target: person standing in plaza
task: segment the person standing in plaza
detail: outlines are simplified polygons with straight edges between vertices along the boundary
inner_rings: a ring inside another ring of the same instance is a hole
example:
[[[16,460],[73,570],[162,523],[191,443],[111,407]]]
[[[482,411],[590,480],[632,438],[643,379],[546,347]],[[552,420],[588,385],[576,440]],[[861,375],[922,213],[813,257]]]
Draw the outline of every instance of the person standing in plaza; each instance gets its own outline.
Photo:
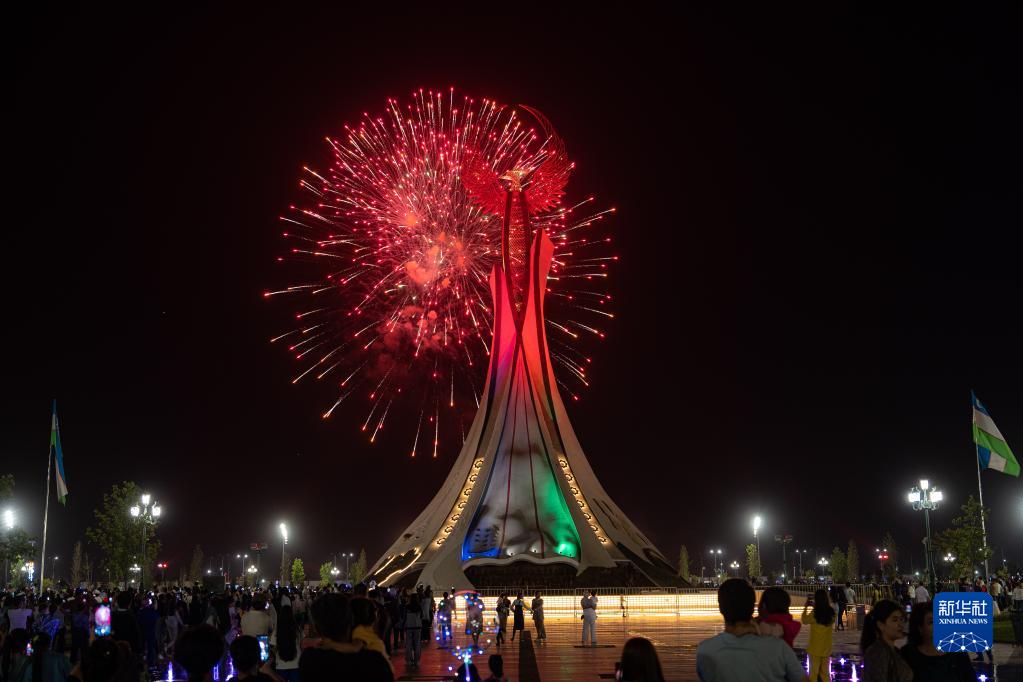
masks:
[[[278,616],[278,626],[273,635],[272,642],[275,646],[275,670],[278,676],[288,682],[299,682],[299,661],[301,653],[302,630],[295,620],[293,613],[293,607],[283,605]]]
[[[844,592],[846,599],[846,605],[847,609],[850,609],[853,614],[857,614],[856,607],[856,592],[851,586],[851,582],[846,582],[844,588]],[[851,616],[847,616],[846,621],[848,623]],[[859,627],[859,622],[857,621],[856,627]]]
[[[870,595],[870,605],[872,606],[883,598],[881,589],[877,583],[871,583],[869,595]]]
[[[479,645],[479,638],[482,633],[484,617],[483,613],[484,607],[482,600],[478,595],[473,594],[468,597],[467,601],[465,614],[467,630],[473,641],[473,646],[478,649]]]
[[[790,648],[794,647],[794,640],[801,628],[801,624],[794,620],[790,612],[791,598],[785,589],[775,586],[764,589],[758,607],[758,616],[757,621],[758,631],[761,636],[772,636],[782,638]]]
[[[421,653],[421,645],[420,640],[422,629],[422,602],[417,594],[410,594],[406,604],[405,637],[406,654],[405,658],[407,667],[413,670],[418,669]]]
[[[938,650],[933,644],[933,603],[927,603],[912,609],[907,643],[898,651],[913,671],[913,682],[973,682],[976,677],[967,654],[963,652],[944,653]]]
[[[649,640],[641,637],[635,637],[628,640],[623,647],[620,664],[620,679],[624,682],[666,682],[655,648]]]
[[[507,679],[504,675],[504,667],[503,656],[496,654],[492,654],[488,660],[488,668],[491,674],[484,682],[507,682]]]
[[[781,638],[757,636],[757,627],[753,620],[755,601],[755,589],[745,580],[733,578],[724,581],[718,590],[717,596],[719,609],[724,619],[724,631],[700,643],[697,649],[696,663],[697,673],[701,682],[722,682],[738,680],[756,680],[764,682],[806,682],[805,674],[794,652]],[[623,673],[625,665],[625,656],[623,651]],[[643,677],[630,679],[648,679]]]
[[[894,601],[882,600],[867,614],[862,632],[860,646],[864,662],[864,671],[863,682],[910,682],[914,679],[912,670],[899,653],[895,643],[904,637],[906,620],[901,606]]]
[[[420,601],[421,608],[420,611],[421,624],[420,629],[420,647],[426,647],[429,643],[431,632],[431,625],[434,605],[432,595],[432,590],[427,586],[425,589],[421,586],[417,586],[417,596]]]
[[[544,642],[547,640],[544,622],[543,599],[538,591],[531,603],[531,611],[537,635],[538,642]]]
[[[812,600],[808,599],[805,604],[801,618],[802,624],[810,626],[810,639],[807,648],[807,652],[810,658],[810,669],[809,678],[811,682],[831,682],[827,663],[832,653],[833,642],[832,627],[836,620],[836,610],[832,606],[825,590],[821,589],[816,591]],[[808,612],[812,605],[813,612]]]
[[[496,638],[496,642],[499,647],[502,646],[505,640],[507,629],[507,622],[510,612],[511,606],[511,602],[506,593],[502,593],[497,600],[496,610],[498,621],[498,630]]]
[[[13,609],[9,607],[7,612],[9,627],[9,632],[17,629],[32,630],[33,610],[25,606],[25,597],[8,597],[8,604],[14,599]]]
[[[592,591],[588,590],[583,597],[580,604],[582,609],[582,645],[586,647],[588,638],[591,646],[597,646],[596,627],[597,614],[596,610],[598,602]]]
[[[845,630],[844,620],[847,603],[846,594],[842,585],[836,584],[831,587],[831,600],[835,603],[836,607],[835,630]]]
[[[299,677],[302,682],[337,682],[345,680],[364,682],[393,682],[394,675],[386,659],[377,652],[367,649],[363,642],[352,640],[353,616],[348,596],[335,593],[326,593],[317,598],[310,606],[309,610],[314,630],[322,639],[317,646],[302,650],[299,662]]]
[[[436,616],[436,629],[438,640],[442,645],[446,645],[451,638],[452,634],[451,625],[454,606],[454,602],[453,598],[449,596],[448,592],[444,592],[437,609]]]
[[[266,608],[266,602],[263,597],[259,597],[253,602],[252,607],[241,616],[240,620],[241,632],[243,635],[255,637],[265,636],[270,634],[271,626],[271,620]]]
[[[405,636],[406,611],[408,600],[407,588],[401,588],[395,600],[394,611],[393,649],[404,648]]]
[[[516,632],[522,632],[524,629],[524,612],[525,606],[524,595],[520,592],[517,596],[516,600],[512,603],[513,623],[513,629],[511,638],[511,642],[515,640]]]
[[[913,594],[913,598],[914,604],[921,604],[929,602],[931,599],[928,591],[921,581],[917,585]]]

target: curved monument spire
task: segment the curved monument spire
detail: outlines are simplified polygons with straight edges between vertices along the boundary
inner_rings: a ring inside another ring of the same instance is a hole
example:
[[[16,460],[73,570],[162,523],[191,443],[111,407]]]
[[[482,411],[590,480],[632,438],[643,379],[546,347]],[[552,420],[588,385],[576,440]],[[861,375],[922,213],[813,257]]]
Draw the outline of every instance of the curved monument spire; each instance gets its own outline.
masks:
[[[610,499],[597,480],[575,436],[555,383],[544,323],[544,298],[554,247],[546,232],[531,227],[530,215],[558,203],[572,168],[560,139],[540,112],[524,107],[548,135],[545,154],[535,168],[511,168],[500,175],[491,168],[470,158],[462,182],[483,209],[504,215],[501,266],[495,266],[489,278],[494,308],[494,340],[481,405],[450,475],[430,504],[372,568],[369,577],[384,585],[419,583],[467,589],[475,583],[509,584],[501,568],[529,564],[558,566],[573,582],[589,585],[659,584],[674,583],[674,570]]]

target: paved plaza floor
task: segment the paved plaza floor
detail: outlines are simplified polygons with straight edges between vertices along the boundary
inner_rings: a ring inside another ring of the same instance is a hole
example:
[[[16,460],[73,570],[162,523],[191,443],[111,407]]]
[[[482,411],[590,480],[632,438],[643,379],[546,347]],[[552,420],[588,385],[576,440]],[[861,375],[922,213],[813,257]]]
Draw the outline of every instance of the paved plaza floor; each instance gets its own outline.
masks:
[[[487,676],[487,657],[493,653],[501,653],[505,661],[505,674],[509,680],[520,682],[561,682],[571,680],[614,680],[615,662],[619,659],[622,646],[628,638],[638,636],[648,638],[656,645],[667,680],[696,680],[695,662],[696,648],[700,641],[723,630],[720,618],[698,617],[601,617],[598,622],[598,648],[580,647],[581,621],[569,619],[549,619],[546,624],[548,643],[538,643],[528,618],[526,636],[499,648],[492,643],[483,646],[486,652],[473,658],[483,677]],[[441,648],[434,642],[424,650],[419,670],[411,671],[406,668],[403,653],[397,653],[391,660],[398,680],[413,681],[452,680],[458,663],[453,654],[453,649]],[[858,630],[836,631],[833,669],[834,679],[840,681],[862,679],[862,668],[853,673],[853,667],[858,659]],[[1023,648],[998,643],[995,648],[995,666],[978,666],[978,674],[984,674],[987,680],[1023,680]],[[808,633],[804,630],[796,640],[797,651],[806,646]],[[454,644],[464,646],[471,641],[465,635],[458,633]]]

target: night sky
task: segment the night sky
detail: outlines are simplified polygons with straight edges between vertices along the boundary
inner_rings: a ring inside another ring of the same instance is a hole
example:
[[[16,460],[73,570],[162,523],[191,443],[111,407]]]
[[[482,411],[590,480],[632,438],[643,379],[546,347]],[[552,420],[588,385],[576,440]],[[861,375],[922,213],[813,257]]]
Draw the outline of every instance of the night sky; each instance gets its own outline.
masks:
[[[279,548],[276,526],[283,519],[292,527],[291,553],[305,558],[308,573],[332,552],[366,550],[372,563],[433,497],[458,453],[409,460],[406,428],[369,444],[357,427],[366,414],[362,403],[320,420],[331,393],[290,383],[294,362],[267,339],[288,328],[291,305],[262,299],[263,290],[287,283],[274,260],[285,248],[277,217],[299,198],[300,167],[328,162],[324,136],[422,85],[539,107],[555,123],[578,167],[568,191],[619,208],[611,226],[621,258],[612,280],[617,316],[593,354],[592,387],[568,410],[585,451],[608,493],[672,561],[683,542],[697,559],[712,545],[739,559],[753,513],[763,514],[765,539],[788,531],[798,547],[826,549],[856,540],[866,569],[885,530],[922,565],[923,518],[905,503],[905,492],[923,475],[944,489],[948,502],[933,519],[943,529],[966,496],[977,492],[968,392],[974,388],[1017,453],[1023,453],[1023,312],[1020,275],[1021,119],[1017,16],[974,4],[961,14],[934,16],[736,14],[676,16],[550,13],[549,7],[483,16],[452,12],[367,17],[348,12],[139,14],[34,15],[8,25],[9,107],[4,264],[4,369],[0,431],[0,471],[16,474],[19,520],[40,533],[51,398],[58,398],[71,502],[51,508],[50,553],[66,558],[113,482],[135,479],[165,505],[160,533],[173,576],[198,542],[208,554],[236,551],[259,539]],[[985,500],[992,509],[991,543],[1023,561],[1023,480],[985,471]],[[766,567],[781,563],[777,544],[763,542]]]

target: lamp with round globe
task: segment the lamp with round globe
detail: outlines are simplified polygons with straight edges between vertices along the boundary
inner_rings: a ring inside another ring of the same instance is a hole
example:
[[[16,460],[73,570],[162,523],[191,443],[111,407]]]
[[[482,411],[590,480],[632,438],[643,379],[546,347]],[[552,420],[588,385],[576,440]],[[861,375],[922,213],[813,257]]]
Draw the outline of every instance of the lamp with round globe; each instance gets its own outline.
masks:
[[[908,493],[907,499],[915,511],[921,509],[924,513],[926,538],[925,555],[925,565],[929,580],[930,595],[936,595],[936,578],[932,553],[933,547],[929,515],[930,511],[935,510],[943,500],[943,492],[930,485],[929,479],[921,479],[918,487],[914,486]]]
[[[157,502],[153,501],[151,494],[147,493],[143,493],[140,497],[140,504],[131,506],[129,510],[130,516],[140,524],[142,540],[142,551],[143,567],[145,564],[146,548],[149,530],[149,526],[155,526],[162,513],[162,508]],[[139,581],[140,586],[145,585],[145,570],[142,568],[140,572]]]
[[[761,564],[761,557],[759,536],[758,532],[762,525],[762,519],[759,515],[755,515],[752,520],[752,527],[757,549],[757,563]]]

